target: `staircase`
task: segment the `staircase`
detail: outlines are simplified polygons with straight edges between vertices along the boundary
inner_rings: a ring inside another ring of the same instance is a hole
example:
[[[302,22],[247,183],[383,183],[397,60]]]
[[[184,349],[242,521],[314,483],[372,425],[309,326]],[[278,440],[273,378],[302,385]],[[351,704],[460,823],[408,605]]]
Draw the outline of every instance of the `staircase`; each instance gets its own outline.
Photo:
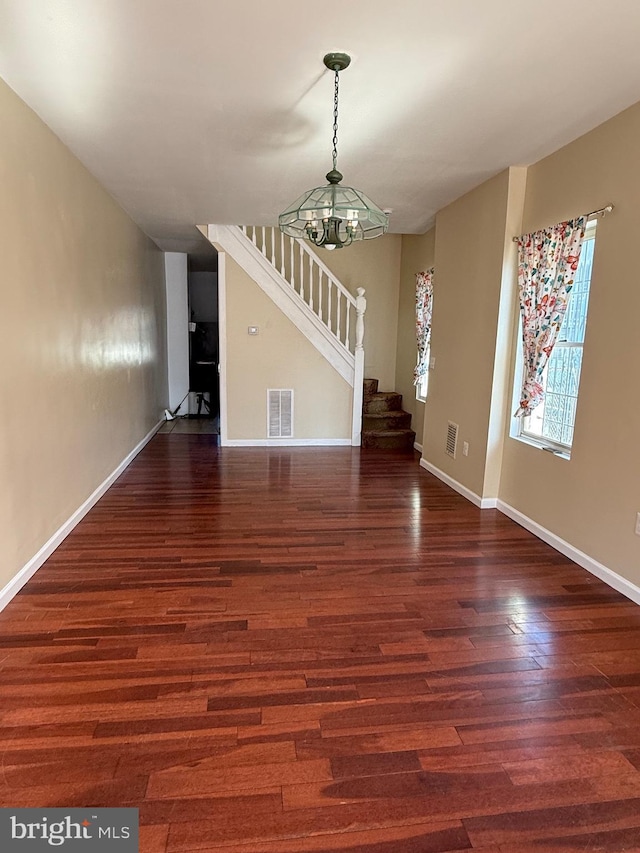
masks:
[[[323,356],[352,388],[352,413],[351,444],[358,447],[361,442],[362,404],[364,365],[364,316],[366,309],[365,289],[358,287],[356,296],[352,295],[305,242],[285,236],[276,228],[260,226],[229,226],[212,224],[200,230],[219,251],[227,252]]]
[[[373,448],[406,452],[413,452],[416,433],[410,428],[411,420],[411,414],[401,409],[402,395],[395,392],[378,392],[378,379],[364,379],[363,386],[362,446],[366,448]]]

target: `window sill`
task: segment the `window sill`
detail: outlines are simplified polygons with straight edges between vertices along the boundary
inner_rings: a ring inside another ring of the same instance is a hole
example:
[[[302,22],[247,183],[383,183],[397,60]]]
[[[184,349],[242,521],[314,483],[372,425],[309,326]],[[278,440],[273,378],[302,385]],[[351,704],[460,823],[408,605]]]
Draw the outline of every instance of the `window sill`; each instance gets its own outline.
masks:
[[[569,461],[571,457],[570,450],[562,450],[545,445],[541,442],[536,441],[525,436],[511,434],[510,438],[536,449],[541,450],[551,455],[564,460]]]

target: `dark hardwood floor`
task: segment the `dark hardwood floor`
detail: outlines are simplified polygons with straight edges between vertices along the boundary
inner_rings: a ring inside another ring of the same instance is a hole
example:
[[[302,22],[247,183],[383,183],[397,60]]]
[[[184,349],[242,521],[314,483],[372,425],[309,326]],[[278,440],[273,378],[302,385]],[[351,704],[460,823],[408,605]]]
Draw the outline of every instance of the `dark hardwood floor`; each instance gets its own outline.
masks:
[[[496,511],[480,511],[419,467],[414,457],[343,448],[219,449],[215,436],[159,434],[0,616],[0,806],[139,806],[142,853],[222,850],[231,853],[441,853],[471,849],[485,853],[555,853],[640,851],[640,609]]]

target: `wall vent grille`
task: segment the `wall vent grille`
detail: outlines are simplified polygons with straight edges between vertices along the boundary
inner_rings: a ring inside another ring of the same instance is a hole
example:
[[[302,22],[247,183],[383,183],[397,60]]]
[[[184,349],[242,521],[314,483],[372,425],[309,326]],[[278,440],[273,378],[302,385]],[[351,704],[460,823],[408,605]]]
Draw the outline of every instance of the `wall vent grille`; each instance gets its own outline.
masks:
[[[269,438],[288,438],[293,437],[293,389],[267,389],[267,426]]]
[[[455,459],[456,455],[458,431],[458,425],[449,421],[447,427],[446,446],[445,450],[448,455]]]

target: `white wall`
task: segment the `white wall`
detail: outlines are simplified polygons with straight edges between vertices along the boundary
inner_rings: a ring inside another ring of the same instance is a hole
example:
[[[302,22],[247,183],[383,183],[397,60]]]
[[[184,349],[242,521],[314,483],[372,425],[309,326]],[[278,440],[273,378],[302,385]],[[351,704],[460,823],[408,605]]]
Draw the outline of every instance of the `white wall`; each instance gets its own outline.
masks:
[[[167,350],[169,397],[169,407],[174,412],[189,391],[188,283],[187,254],[168,252],[165,257],[166,302],[167,318]],[[186,414],[186,402],[180,412]]]

